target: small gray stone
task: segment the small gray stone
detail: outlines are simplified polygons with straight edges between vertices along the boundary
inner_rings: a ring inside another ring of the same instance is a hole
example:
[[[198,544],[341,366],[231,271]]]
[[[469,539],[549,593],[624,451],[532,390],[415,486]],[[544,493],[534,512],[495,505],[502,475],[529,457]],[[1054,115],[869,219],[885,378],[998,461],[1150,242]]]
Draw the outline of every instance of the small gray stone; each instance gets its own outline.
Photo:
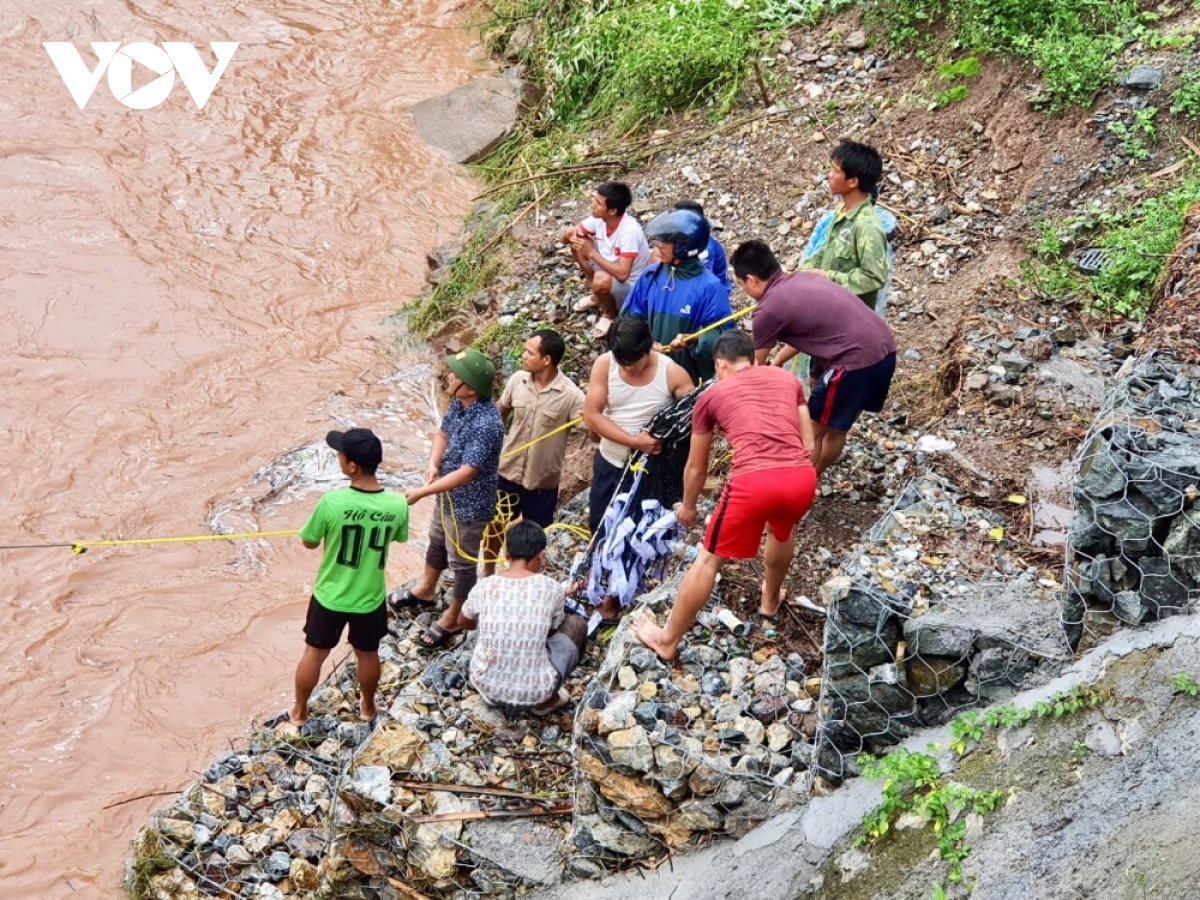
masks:
[[[846,48],[853,51],[860,51],[866,48],[868,44],[867,36],[864,30],[855,30],[848,35],[843,42]]]
[[[1123,78],[1121,83],[1128,88],[1147,91],[1155,89],[1162,85],[1165,75],[1163,68],[1142,65],[1137,65]]]
[[[639,727],[610,732],[607,741],[610,754],[614,763],[641,772],[650,772],[654,766],[654,753],[645,732]]]
[[[225,852],[225,857],[230,864],[240,866],[250,865],[252,858],[251,854],[240,844],[231,844]]]
[[[287,852],[280,850],[272,853],[263,865],[264,874],[272,881],[279,881],[289,876],[291,865],[291,858]]]

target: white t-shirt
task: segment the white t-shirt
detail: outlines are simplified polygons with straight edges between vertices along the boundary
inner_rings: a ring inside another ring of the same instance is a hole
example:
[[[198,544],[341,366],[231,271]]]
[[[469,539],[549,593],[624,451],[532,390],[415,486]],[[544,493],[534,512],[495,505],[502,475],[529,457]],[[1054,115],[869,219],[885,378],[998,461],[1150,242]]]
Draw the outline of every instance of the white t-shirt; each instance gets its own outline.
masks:
[[[584,219],[579,226],[580,232],[591,236],[595,242],[597,250],[604,259],[615,262],[619,257],[632,258],[633,262],[630,274],[625,283],[631,286],[636,282],[648,264],[650,256],[650,248],[640,224],[634,216],[627,213],[620,218],[612,234],[608,234],[605,221],[601,218],[590,216]]]

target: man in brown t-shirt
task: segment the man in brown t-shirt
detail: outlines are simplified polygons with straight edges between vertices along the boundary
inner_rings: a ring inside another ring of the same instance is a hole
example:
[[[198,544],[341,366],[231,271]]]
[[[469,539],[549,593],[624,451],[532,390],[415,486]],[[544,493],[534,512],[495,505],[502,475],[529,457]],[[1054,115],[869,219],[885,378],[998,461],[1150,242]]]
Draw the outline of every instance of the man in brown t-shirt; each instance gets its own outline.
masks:
[[[674,658],[679,641],[711,594],[718,572],[728,559],[755,559],[765,526],[770,526],[764,556],[764,575],[760,611],[768,620],[777,618],[782,600],[782,582],[794,555],[793,528],[811,507],[817,479],[809,455],[814,439],[801,382],[780,368],[756,366],[754,342],[746,331],[732,330],[722,335],[713,348],[718,383],[700,397],[694,410],[691,448],[684,476],[684,497],[676,517],[688,529],[696,523],[698,498],[706,480],[714,427],[721,427],[733,446],[733,474],[718,499],[701,549],[682,582],[665,629],[646,614],[634,625],[637,636],[663,659]]]
[[[822,370],[809,398],[808,407],[813,421],[816,443],[813,459],[818,475],[834,463],[843,451],[847,434],[862,411],[882,411],[895,370],[896,344],[888,324],[855,295],[816,272],[784,273],[770,247],[762,241],[752,240],[739,245],[731,258],[736,280],[748,296],[759,302],[753,314],[753,332],[757,363],[764,365],[778,342],[788,346],[776,357],[775,365],[781,365],[797,351],[807,353]]]
[[[548,328],[534,332],[524,345],[521,370],[510,377],[497,404],[501,417],[510,421],[500,456],[498,475],[499,502],[509,505],[510,519],[531,521],[546,529],[552,524],[558,504],[559,489],[571,421],[581,419],[585,393],[557,368],[565,352],[565,343],[558,333]],[[493,574],[502,537],[492,525],[484,534],[484,576]]]

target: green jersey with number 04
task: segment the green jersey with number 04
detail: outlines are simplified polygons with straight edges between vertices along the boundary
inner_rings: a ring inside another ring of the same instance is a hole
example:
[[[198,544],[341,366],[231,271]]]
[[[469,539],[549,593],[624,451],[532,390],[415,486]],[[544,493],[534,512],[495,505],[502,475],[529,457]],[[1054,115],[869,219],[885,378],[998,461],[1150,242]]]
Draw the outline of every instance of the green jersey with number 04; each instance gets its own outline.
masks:
[[[385,567],[390,543],[407,541],[409,518],[407,501],[403,495],[386,491],[367,492],[354,488],[345,488],[325,494],[300,532],[300,538],[309,543],[323,543],[324,554],[314,589],[314,596],[321,605],[333,611],[349,613],[368,613],[376,610],[386,597]]]

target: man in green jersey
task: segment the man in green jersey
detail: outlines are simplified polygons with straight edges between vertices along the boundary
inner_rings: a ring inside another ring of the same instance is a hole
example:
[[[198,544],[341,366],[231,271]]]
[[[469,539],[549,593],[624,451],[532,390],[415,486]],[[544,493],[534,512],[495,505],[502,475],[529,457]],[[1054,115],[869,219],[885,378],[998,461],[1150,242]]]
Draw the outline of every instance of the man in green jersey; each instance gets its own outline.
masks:
[[[305,623],[306,646],[295,675],[295,703],[289,712],[290,723],[300,727],[308,717],[308,699],[319,681],[322,665],[348,625],[349,639],[355,654],[361,694],[359,716],[365,722],[376,718],[375,694],[380,675],[379,644],[387,629],[385,566],[390,543],[408,540],[409,512],[405,495],[383,491],[375,475],[382,458],[382,444],[370,429],[355,428],[344,432],[330,431],[325,441],[337,452],[342,473],[350,478],[350,487],[324,494],[299,534],[307,549],[325,548]]]

